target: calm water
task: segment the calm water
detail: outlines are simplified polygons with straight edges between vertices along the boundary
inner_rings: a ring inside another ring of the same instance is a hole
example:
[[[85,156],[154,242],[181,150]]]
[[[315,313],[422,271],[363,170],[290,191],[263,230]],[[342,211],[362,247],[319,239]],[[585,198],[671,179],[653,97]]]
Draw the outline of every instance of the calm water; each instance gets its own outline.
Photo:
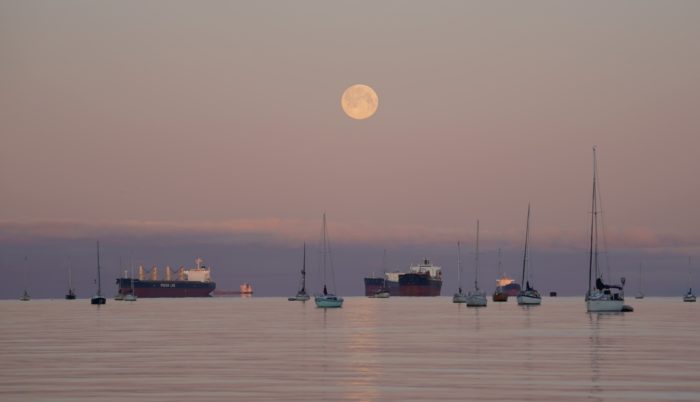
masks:
[[[682,303],[681,299],[652,298],[628,301],[637,311],[620,315],[586,314],[582,298],[546,298],[542,306],[528,309],[518,307],[513,300],[504,304],[489,302],[487,309],[472,309],[452,304],[450,298],[405,298],[375,299],[352,297],[341,310],[318,310],[313,303],[289,302],[282,298],[142,299],[134,303],[109,300],[105,307],[90,306],[87,300],[0,301],[0,401],[116,401],[349,400],[526,400],[549,401],[574,400],[700,400],[700,303]]]

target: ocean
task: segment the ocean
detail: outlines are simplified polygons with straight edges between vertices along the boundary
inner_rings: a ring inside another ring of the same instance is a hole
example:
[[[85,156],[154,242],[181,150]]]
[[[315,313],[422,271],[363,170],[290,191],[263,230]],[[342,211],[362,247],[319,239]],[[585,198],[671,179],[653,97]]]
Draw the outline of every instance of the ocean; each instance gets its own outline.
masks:
[[[452,303],[449,297],[371,299],[363,297],[347,297],[343,309],[318,310],[312,302],[291,302],[281,298],[138,299],[137,303],[109,300],[105,306],[91,306],[88,300],[60,300],[0,301],[0,401],[188,401],[323,401],[338,400],[361,401],[409,400],[424,401],[469,400],[502,401],[700,401],[700,303],[683,303],[680,297],[627,299],[636,311],[622,314],[586,314],[583,297],[544,298],[542,306],[521,309],[512,297],[507,303],[489,303],[487,308],[475,309]]]

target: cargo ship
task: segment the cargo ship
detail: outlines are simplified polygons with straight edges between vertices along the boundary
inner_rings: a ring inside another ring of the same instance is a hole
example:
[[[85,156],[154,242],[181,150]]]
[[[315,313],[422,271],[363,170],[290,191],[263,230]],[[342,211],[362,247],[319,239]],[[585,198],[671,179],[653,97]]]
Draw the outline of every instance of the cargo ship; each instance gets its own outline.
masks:
[[[170,298],[193,297],[209,297],[216,287],[216,283],[211,280],[211,269],[202,264],[203,260],[200,258],[195,259],[195,267],[188,269],[181,267],[175,274],[168,265],[165,270],[165,276],[162,280],[158,278],[158,267],[154,266],[147,274],[143,266],[139,267],[138,279],[133,279],[125,276],[116,280],[119,295],[132,294],[132,285],[134,294],[140,298]]]
[[[384,286],[388,289],[391,296],[439,296],[442,284],[442,278],[441,267],[433,265],[427,257],[421,263],[410,266],[409,271],[404,273],[399,271],[386,272],[383,277],[378,277],[374,275],[364,278],[365,290],[365,295],[372,297]]]

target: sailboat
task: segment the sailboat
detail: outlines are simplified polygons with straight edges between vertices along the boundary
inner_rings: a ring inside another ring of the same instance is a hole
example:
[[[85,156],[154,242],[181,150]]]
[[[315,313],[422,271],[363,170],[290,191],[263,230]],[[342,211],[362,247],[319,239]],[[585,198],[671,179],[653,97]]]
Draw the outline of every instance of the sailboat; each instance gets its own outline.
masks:
[[[72,284],[72,278],[71,265],[69,260],[68,275],[68,292],[65,296],[66,301],[67,300],[72,300],[76,299],[76,295]]]
[[[522,273],[522,278],[521,283],[525,285],[525,290],[521,289],[517,296],[518,305],[541,305],[541,296],[538,291],[531,287],[529,280],[526,281],[526,267],[528,262],[527,258],[529,234],[530,214],[530,204],[528,204],[528,209],[526,225],[526,230],[524,250]]]
[[[640,262],[639,269],[639,273],[638,290],[635,296],[636,299],[643,299],[645,295],[644,294],[642,290],[642,265]]]
[[[590,237],[589,260],[589,267],[588,290],[585,299],[588,312],[619,312],[623,311],[624,303],[624,293],[623,291],[624,277],[621,285],[608,285],[603,282],[602,277],[599,271],[598,260],[598,204],[600,195],[597,190],[597,168],[596,149],[593,147],[593,181]]]
[[[386,280],[386,249],[384,249],[382,263],[382,267],[384,274],[382,285],[375,293],[372,297],[375,298],[388,298],[391,296],[390,291],[387,285]]]
[[[101,287],[100,264],[100,260],[99,241],[97,241],[97,286],[98,284],[97,292],[91,299],[91,304],[96,305],[102,305],[106,304],[106,299],[101,293]]]
[[[24,268],[25,286],[23,294],[20,298],[19,300],[22,301],[29,301],[32,299],[31,298],[27,290],[27,285],[26,287],[27,279],[27,258],[25,255],[24,262]]]
[[[123,301],[137,301],[137,297],[135,293],[134,282],[134,273],[133,260],[131,263],[131,286],[130,293],[127,294],[123,296]]]
[[[684,295],[683,300],[685,302],[696,302],[696,296],[693,294],[692,287],[690,287],[687,293]],[[689,282],[692,281],[691,276],[691,258],[690,256],[688,260],[689,262]]]
[[[291,301],[306,301],[310,299],[310,297],[307,293],[305,288],[306,276],[306,246],[304,242],[303,249],[303,261],[301,273],[301,282],[300,287],[298,291],[294,297],[289,297],[288,300]]]
[[[463,293],[462,287],[461,272],[462,271],[460,262],[460,258],[461,250],[460,243],[458,240],[457,245],[458,252],[457,257],[457,262],[458,284],[458,292],[454,294],[453,299],[453,303],[467,303],[467,295]]]
[[[332,278],[333,276],[332,268],[333,270],[332,259],[330,255],[330,250],[329,243],[327,236],[326,214],[324,212],[323,216],[322,239],[322,254],[323,284],[323,289],[322,294],[315,296],[315,302],[317,307],[322,308],[341,308],[344,300],[342,297],[337,296],[333,293],[328,291],[327,284],[327,264],[330,258],[331,272]]]
[[[492,298],[493,302],[506,302],[508,299],[508,293],[504,290],[500,280],[498,280],[496,289],[494,291]],[[501,250],[499,247],[498,252],[498,272],[502,272],[501,268],[502,266],[501,254]],[[503,274],[503,278],[505,278],[505,274]]]
[[[474,290],[468,292],[467,299],[466,303],[468,307],[486,307],[487,303],[486,293],[479,290],[478,280],[479,264],[479,221],[477,220],[476,238],[475,255],[475,275]]]

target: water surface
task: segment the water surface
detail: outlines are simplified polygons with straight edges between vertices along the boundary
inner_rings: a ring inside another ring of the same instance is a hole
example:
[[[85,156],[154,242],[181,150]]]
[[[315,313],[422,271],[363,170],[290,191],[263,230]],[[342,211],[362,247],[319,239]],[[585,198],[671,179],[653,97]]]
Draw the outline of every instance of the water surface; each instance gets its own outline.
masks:
[[[521,308],[514,303],[489,303],[488,308],[474,309],[451,303],[451,297],[375,299],[349,297],[341,310],[320,310],[311,302],[289,302],[282,298],[141,299],[134,303],[109,300],[106,306],[91,306],[88,300],[64,300],[0,301],[0,401],[190,401],[277,400],[315,401],[336,400],[494,400],[581,401],[700,400],[700,303],[683,303],[680,298],[650,298],[628,301],[637,311],[624,314],[586,314],[583,298],[545,298],[541,307]]]

